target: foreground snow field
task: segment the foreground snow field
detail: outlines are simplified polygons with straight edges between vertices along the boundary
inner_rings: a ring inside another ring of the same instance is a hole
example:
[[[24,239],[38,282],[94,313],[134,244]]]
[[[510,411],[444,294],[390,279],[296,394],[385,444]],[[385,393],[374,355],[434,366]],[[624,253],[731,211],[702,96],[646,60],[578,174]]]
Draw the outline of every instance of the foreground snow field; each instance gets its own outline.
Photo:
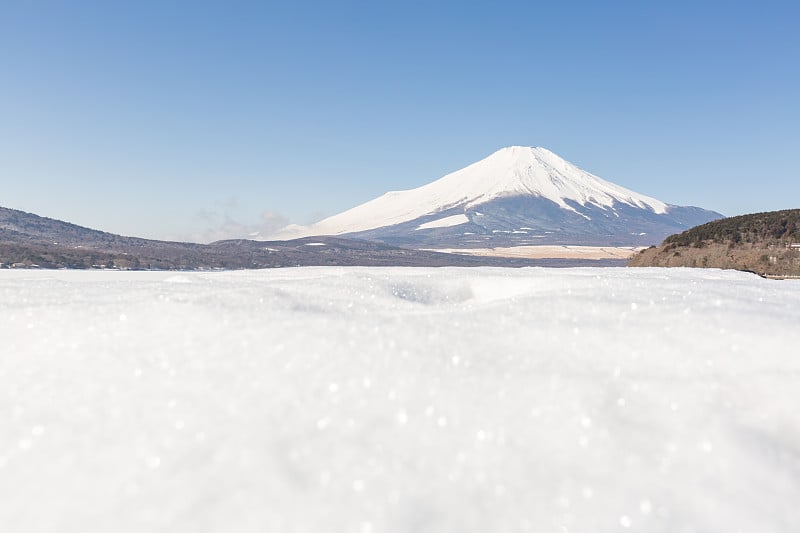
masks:
[[[225,273],[0,272],[0,530],[11,532],[515,532],[797,532],[800,522],[800,281],[767,281],[745,273],[674,269],[397,269],[309,268]]]

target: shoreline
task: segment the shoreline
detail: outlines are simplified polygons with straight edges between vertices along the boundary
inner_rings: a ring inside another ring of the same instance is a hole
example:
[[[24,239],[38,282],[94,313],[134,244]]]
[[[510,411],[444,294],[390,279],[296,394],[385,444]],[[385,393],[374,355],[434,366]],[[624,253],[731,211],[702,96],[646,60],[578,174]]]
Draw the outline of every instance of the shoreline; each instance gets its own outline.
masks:
[[[443,249],[427,248],[420,250],[471,256],[536,259],[568,259],[601,260],[607,259],[626,260],[647,247],[623,247],[601,246],[565,245],[522,245],[524,246],[481,248],[447,248]]]

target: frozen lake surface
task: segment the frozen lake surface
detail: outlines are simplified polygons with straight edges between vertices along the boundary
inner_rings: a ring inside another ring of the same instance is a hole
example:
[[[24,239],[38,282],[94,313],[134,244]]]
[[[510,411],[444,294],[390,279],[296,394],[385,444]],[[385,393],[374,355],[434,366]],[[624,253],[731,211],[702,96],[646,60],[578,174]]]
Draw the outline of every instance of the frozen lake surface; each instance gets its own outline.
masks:
[[[307,268],[223,273],[0,271],[0,530],[11,532],[493,532],[798,532],[800,522],[800,281],[767,281],[746,273],[680,269],[423,269]]]

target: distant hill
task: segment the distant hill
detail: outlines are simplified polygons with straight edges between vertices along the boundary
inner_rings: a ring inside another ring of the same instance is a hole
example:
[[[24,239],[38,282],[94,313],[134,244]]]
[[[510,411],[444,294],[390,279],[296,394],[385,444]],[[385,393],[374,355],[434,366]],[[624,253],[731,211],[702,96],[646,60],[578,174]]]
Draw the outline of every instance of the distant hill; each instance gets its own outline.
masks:
[[[629,266],[693,267],[725,268],[750,271],[769,276],[800,276],[800,209],[794,209],[737,216],[708,223],[669,237],[659,246],[646,249],[629,260]]]
[[[465,256],[400,248],[380,243],[333,237],[318,237],[272,242],[244,240],[229,240],[206,244],[161,241],[121,236],[0,206],[0,268],[67,268],[80,269],[103,268],[146,270],[248,269],[298,266],[576,266],[576,261],[514,259]],[[595,262],[587,263],[617,265],[619,261]]]
[[[214,267],[223,262],[221,258],[210,257],[201,245],[189,243],[176,243],[121,236],[17,210],[0,207],[0,262],[5,267],[14,266],[37,266],[49,268],[95,268],[99,267],[135,269],[144,268],[164,269],[193,268],[202,264]]]

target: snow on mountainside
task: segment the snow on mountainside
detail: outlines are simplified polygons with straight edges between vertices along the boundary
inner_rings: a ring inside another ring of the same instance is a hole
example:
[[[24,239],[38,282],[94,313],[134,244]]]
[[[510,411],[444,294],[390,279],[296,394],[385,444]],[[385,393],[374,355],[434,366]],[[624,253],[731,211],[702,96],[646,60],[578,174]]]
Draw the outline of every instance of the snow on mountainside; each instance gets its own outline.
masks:
[[[484,159],[424,186],[406,191],[389,192],[376,199],[337,215],[328,218],[311,227],[310,231],[334,234],[351,233],[401,223],[457,206],[474,207],[493,199],[518,195],[532,195],[550,199],[565,209],[576,211],[564,200],[573,200],[582,205],[589,203],[610,208],[615,200],[637,207],[649,208],[658,213],[666,212],[667,204],[615,185],[580,169],[547,149],[515,146],[502,149]]]
[[[507,232],[519,235],[515,240],[523,240],[533,232],[533,238],[545,238],[553,234],[547,241],[576,244],[582,239],[577,236],[616,235],[622,233],[650,235],[658,240],[675,231],[643,231],[639,225],[629,223],[630,215],[636,212],[655,223],[659,218],[678,229],[687,229],[683,221],[670,221],[670,214],[676,207],[611,183],[581,169],[545,148],[515,146],[502,149],[484,159],[433,182],[412,190],[391,192],[366,203],[307,227],[295,226],[287,227],[272,238],[291,238],[316,235],[354,235],[403,244],[463,244],[467,241],[486,242],[485,238],[463,239],[464,235],[490,235]],[[630,230],[609,229],[607,224],[584,224],[595,219],[621,219],[617,225],[630,224]],[[707,212],[702,222],[722,217],[717,213]]]

